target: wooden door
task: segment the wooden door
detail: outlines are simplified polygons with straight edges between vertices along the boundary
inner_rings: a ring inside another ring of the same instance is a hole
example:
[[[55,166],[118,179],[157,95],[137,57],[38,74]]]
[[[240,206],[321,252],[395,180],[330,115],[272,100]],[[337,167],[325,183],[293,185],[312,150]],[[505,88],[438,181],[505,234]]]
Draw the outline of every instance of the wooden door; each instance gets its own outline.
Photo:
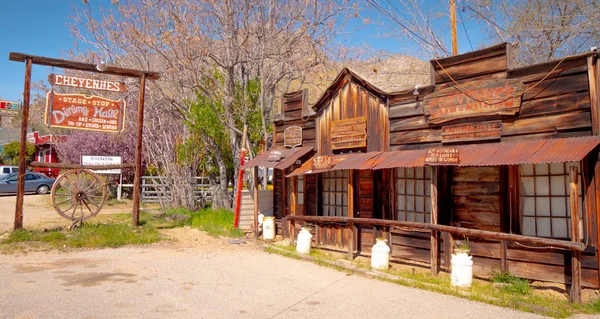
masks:
[[[454,167],[452,175],[452,203],[453,207],[452,224],[454,226],[476,229],[495,231],[501,231],[500,177],[500,167]]]
[[[355,194],[354,197],[354,205],[355,209],[354,216],[358,218],[373,218],[375,209],[374,208],[374,173],[370,170],[356,170],[354,176],[355,176],[354,183]],[[358,236],[357,234],[358,241],[357,246],[364,251],[369,251],[375,242],[373,227],[357,225]]]

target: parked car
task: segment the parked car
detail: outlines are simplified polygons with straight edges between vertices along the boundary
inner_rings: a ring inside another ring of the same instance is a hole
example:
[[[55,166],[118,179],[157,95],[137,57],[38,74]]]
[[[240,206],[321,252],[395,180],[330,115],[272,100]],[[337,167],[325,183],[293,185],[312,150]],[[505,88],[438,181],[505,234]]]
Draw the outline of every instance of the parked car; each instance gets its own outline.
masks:
[[[27,172],[25,175],[24,188],[25,192],[35,192],[39,194],[45,194],[49,192],[54,183],[56,179],[48,177],[42,174],[30,172]],[[18,173],[15,173],[0,179],[0,193],[16,193],[17,191]]]
[[[18,171],[18,166],[8,166],[0,165],[0,179],[1,179],[11,174],[19,172]]]

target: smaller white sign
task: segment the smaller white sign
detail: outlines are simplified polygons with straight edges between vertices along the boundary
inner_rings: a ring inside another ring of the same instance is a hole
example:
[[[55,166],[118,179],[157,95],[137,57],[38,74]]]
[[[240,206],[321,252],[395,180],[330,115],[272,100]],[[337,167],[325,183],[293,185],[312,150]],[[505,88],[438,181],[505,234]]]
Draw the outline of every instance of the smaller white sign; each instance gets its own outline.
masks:
[[[97,156],[83,155],[81,161],[81,165],[117,165],[122,164],[122,160],[121,156]],[[121,174],[121,169],[113,169],[109,170],[93,170],[93,172],[101,174]]]

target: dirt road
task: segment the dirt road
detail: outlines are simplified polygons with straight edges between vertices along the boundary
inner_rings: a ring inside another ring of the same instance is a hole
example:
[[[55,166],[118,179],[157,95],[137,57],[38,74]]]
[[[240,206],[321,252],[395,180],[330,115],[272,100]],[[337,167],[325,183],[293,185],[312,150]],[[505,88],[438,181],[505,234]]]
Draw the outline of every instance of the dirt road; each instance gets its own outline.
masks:
[[[356,276],[308,263],[266,253],[252,244],[233,245],[224,240],[213,239],[197,230],[184,228],[168,232],[181,239],[174,243],[162,243],[148,246],[68,252],[32,253],[24,256],[0,255],[0,318],[269,318],[466,318],[539,318],[538,316]]]

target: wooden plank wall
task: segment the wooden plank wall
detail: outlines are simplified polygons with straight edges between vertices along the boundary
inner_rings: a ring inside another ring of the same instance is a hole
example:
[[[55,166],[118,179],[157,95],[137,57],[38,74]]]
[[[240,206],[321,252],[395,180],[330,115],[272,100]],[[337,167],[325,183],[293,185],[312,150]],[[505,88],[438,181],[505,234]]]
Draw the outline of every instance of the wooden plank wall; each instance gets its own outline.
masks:
[[[474,123],[490,120],[502,120],[501,138],[495,141],[508,141],[560,137],[588,136],[592,134],[592,120],[586,55],[563,60],[550,76],[541,81],[559,62],[553,62],[509,70],[505,69],[500,71],[500,66],[505,66],[509,63],[498,63],[499,56],[490,53],[468,58],[465,65],[455,65],[446,69],[458,83],[474,80],[493,79],[518,79],[524,83],[526,92],[523,97],[520,112],[514,116],[500,116],[469,118],[438,124],[428,124],[422,105],[423,97],[434,92],[435,86],[419,88],[421,95],[415,96],[410,92],[399,94],[391,93],[389,97],[390,139],[390,150],[428,148],[442,145],[442,125]],[[450,82],[445,81],[447,77],[436,73],[431,77],[436,81],[438,90],[447,86]],[[480,74],[489,67],[491,74],[482,75]],[[446,60],[453,61],[451,57],[440,62],[446,66]],[[496,54],[503,51],[496,48]]]
[[[310,109],[308,103],[308,90],[303,90],[295,92],[284,94],[281,101],[281,106],[279,118],[274,123],[273,148],[279,148],[284,147],[284,132],[287,127],[294,126],[302,126],[303,146],[311,146],[315,147],[315,139],[316,135],[315,124],[315,114]],[[285,216],[284,207],[285,198],[284,181],[284,176],[281,170],[275,169],[273,179],[274,194],[273,198],[274,216],[279,219]],[[316,198],[317,187],[308,187],[304,195],[308,198]],[[312,212],[317,208],[310,205],[316,205],[316,202],[306,202],[307,206],[306,208],[307,212]],[[313,186],[316,184],[316,180],[309,180]],[[307,160],[309,156],[306,156],[300,160]],[[292,170],[288,170],[285,174],[289,174]],[[289,178],[286,182],[290,182]]]
[[[367,147],[366,151],[384,151],[388,150],[388,121],[387,110],[385,102],[354,81],[351,75],[347,75],[342,83],[340,83],[341,87],[324,106],[317,120],[318,130],[318,142],[317,149],[318,155],[333,155],[333,151],[330,144],[329,135],[331,122],[333,121],[363,116],[367,118]]]
[[[464,119],[438,124],[429,124],[423,110],[422,101],[425,96],[454,83],[436,62],[432,61],[432,85],[419,89],[421,95],[415,96],[410,92],[389,94],[390,150],[427,148],[442,146],[441,128],[445,125],[463,124],[494,120],[502,120],[501,139],[486,142],[510,141],[545,138],[588,136],[593,133],[592,120],[589,83],[588,56],[571,57],[564,60],[512,69],[509,49],[505,44],[469,54],[445,59],[439,62],[458,84],[474,80],[497,79],[519,79],[525,86],[520,112],[513,116],[493,116]],[[454,168],[450,184],[453,194],[449,203],[455,210],[449,223],[458,226],[499,231],[502,224],[500,212],[506,209],[500,203],[503,199],[498,195],[502,186],[498,181],[499,168]],[[570,284],[570,253],[539,247],[527,247],[511,244],[508,248],[508,270],[516,276],[530,279]],[[412,232],[392,231],[393,257],[429,263],[429,235]],[[471,242],[475,273],[486,275],[500,268],[500,243],[473,239]],[[598,258],[595,252],[584,252],[582,256],[582,267],[583,287],[599,288]],[[442,261],[450,259],[445,250],[450,247],[449,243],[440,243]],[[589,198],[587,207],[595,207],[595,198]],[[591,211],[586,220],[596,220],[595,211]],[[442,265],[448,271],[448,265]],[[593,237],[591,243],[597,242]],[[439,213],[444,214],[444,208]]]

